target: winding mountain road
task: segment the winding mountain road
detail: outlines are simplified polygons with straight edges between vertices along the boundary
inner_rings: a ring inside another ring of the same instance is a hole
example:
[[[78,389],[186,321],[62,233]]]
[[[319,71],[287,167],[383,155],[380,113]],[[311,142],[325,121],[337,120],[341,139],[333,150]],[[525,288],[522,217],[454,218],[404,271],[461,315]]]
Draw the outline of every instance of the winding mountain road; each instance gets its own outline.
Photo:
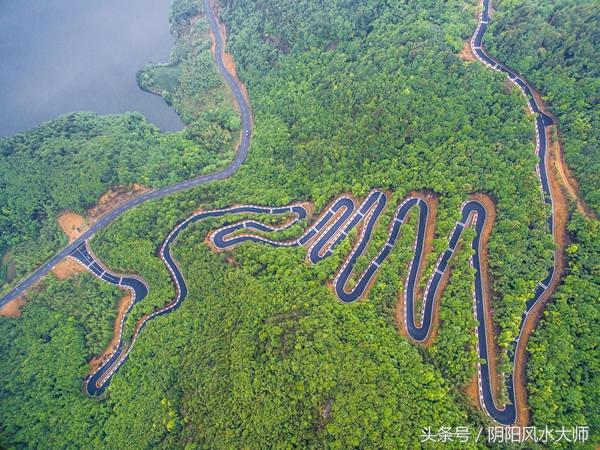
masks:
[[[339,244],[355,229],[360,228],[360,234],[350,253],[335,276],[333,283],[334,291],[342,302],[351,303],[363,297],[382,264],[392,251],[405,222],[412,210],[418,209],[418,225],[413,258],[410,264],[404,292],[406,305],[404,325],[409,336],[417,342],[425,341],[432,330],[435,305],[442,288],[442,279],[449,270],[449,264],[465,227],[472,226],[476,234],[471,244],[474,254],[470,262],[475,270],[473,314],[478,323],[475,332],[477,337],[479,401],[482,407],[493,420],[504,425],[513,425],[517,419],[517,408],[514,383],[515,373],[518,369],[513,360],[530,313],[540,298],[547,290],[556,274],[554,262],[547,275],[536,287],[521,316],[521,330],[509,353],[513,364],[513,371],[504,378],[508,402],[504,405],[497,405],[494,399],[489,361],[494,355],[494,350],[488,348],[488,333],[492,332],[492,324],[488,323],[485,312],[489,305],[481,269],[481,239],[488,215],[484,206],[476,200],[469,200],[462,204],[460,219],[449,236],[447,249],[440,255],[425,290],[420,321],[415,318],[416,296],[419,274],[424,262],[424,245],[429,216],[429,208],[426,201],[417,197],[409,197],[398,205],[389,226],[387,239],[362,273],[356,277],[352,288],[347,287],[358,260],[366,251],[374,228],[386,207],[388,199],[385,193],[374,190],[358,205],[353,198],[345,196],[337,198],[300,237],[285,241],[270,239],[268,233],[280,231],[308,218],[308,210],[301,204],[273,207],[249,205],[196,213],[175,227],[163,242],[159,254],[171,274],[176,287],[176,296],[164,307],[140,319],[127,346],[119,334],[118,347],[105,363],[86,379],[85,386],[89,395],[103,394],[111,378],[127,359],[143,327],[154,317],[166,314],[177,308],[188,293],[186,282],[169,249],[180,233],[193,223],[210,218],[258,214],[293,216],[292,220],[277,228],[248,218],[224,226],[210,234],[210,242],[217,250],[227,250],[246,241],[259,242],[275,246],[302,246],[307,248],[307,258],[313,264],[331,255]],[[552,193],[548,184],[545,128],[553,122],[541,109],[529,85],[516,73],[488,56],[482,48],[482,39],[489,22],[489,0],[483,0],[479,23],[471,41],[472,50],[478,59],[492,69],[506,74],[511,82],[521,90],[532,113],[537,115],[535,122],[537,164],[536,168],[544,201],[553,207]],[[111,220],[137,204],[195,185],[226,177],[235,172],[245,157],[248,149],[248,135],[251,125],[249,108],[235,82],[226,72],[221,60],[217,58],[219,68],[234,91],[242,113],[244,135],[239,153],[234,163],[224,171],[198,178],[139,197],[109,215],[102,227]],[[104,281],[130,289],[133,294],[133,304],[142,300],[148,293],[148,286],[140,278],[112,273],[91,254],[86,241],[99,228],[95,228],[68,247],[49,263],[56,262],[66,255],[75,259]],[[209,6],[209,0],[205,0],[212,28],[216,27],[216,19]],[[554,212],[548,222],[549,233],[554,233]],[[218,55],[222,53],[222,42],[217,42]],[[122,332],[122,322],[118,332]]]
[[[24,279],[0,299],[0,307],[20,296],[29,288],[50,272],[54,266],[124,213],[143,203],[160,198],[194,187],[230,177],[238,170],[247,157],[252,131],[252,115],[250,106],[243,94],[239,83],[234,74],[230,73],[225,66],[223,60],[225,44],[220,33],[219,25],[210,0],[204,0],[204,6],[206,13],[215,42],[215,61],[218,70],[232,92],[240,112],[241,118],[241,139],[235,158],[229,166],[220,171],[203,175],[155,190],[143,194],[128,201],[104,215],[79,237]]]

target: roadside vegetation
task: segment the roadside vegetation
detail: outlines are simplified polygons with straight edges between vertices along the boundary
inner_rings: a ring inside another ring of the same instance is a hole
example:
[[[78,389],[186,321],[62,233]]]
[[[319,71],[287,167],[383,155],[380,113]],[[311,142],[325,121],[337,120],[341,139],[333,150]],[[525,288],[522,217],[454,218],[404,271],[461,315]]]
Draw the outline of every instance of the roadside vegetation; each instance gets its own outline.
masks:
[[[579,183],[581,194],[596,216],[600,210],[600,112],[600,16],[597,3],[564,0],[516,2],[499,0],[486,42],[492,53],[528,78],[538,90],[559,123],[559,139],[568,164]],[[588,425],[592,431],[591,443],[600,441],[599,404],[600,381],[598,336],[600,332],[600,247],[600,230],[598,221],[575,215],[569,226],[571,244],[567,249],[569,265],[566,275],[554,298],[547,307],[539,328],[533,333],[528,349],[531,355],[528,374],[533,423],[539,426]]]
[[[168,92],[178,112],[187,126],[182,132],[163,134],[138,113],[109,116],[86,113],[68,114],[31,130],[0,140],[0,292],[7,291],[11,284],[53,256],[68,241],[57,224],[57,216],[66,210],[82,213],[94,206],[100,197],[113,186],[139,184],[153,188],[170,184],[221,168],[233,159],[236,142],[239,136],[240,120],[211,59],[208,25],[205,20],[191,19],[199,13],[188,6],[179,15],[171,14],[172,28],[178,39],[172,54],[175,66],[157,66],[156,83]],[[141,86],[147,88],[146,77],[139,77]],[[189,17],[188,21],[178,22],[182,16]]]
[[[171,12],[172,30],[177,38],[169,63],[153,64],[144,67],[137,75],[138,84],[144,89],[163,97],[167,103],[172,104],[187,125],[184,135],[189,139],[210,150],[217,152],[232,145],[232,137],[236,137],[240,127],[240,118],[232,106],[231,95],[216,70],[211,52],[210,27],[206,20],[200,20],[197,4],[194,2],[178,10],[178,14]]]
[[[462,394],[476,370],[468,244],[454,258],[451,278],[441,299],[440,328],[430,348],[418,348],[400,335],[394,316],[412,253],[416,220],[412,217],[364,302],[343,306],[326,285],[351,247],[347,238],[333,256],[314,266],[304,264],[304,249],[247,244],[227,253],[213,253],[203,240],[220,222],[212,220],[188,227],[172,249],[191,290],[179,310],[149,322],[102,400],[88,400],[80,390],[89,358],[99,348],[89,343],[88,323],[106,323],[115,312],[96,301],[85,314],[63,307],[48,315],[47,292],[64,285],[59,294],[67,306],[78,299],[78,279],[40,286],[20,319],[0,319],[0,445],[117,448],[265,448],[283,443],[302,448],[418,448],[423,427],[485,426],[489,422]],[[435,237],[424,273],[429,274],[460,214],[460,204],[475,192],[486,192],[496,201],[497,215],[488,250],[501,369],[508,371],[506,348],[517,334],[523,306],[551,264],[553,247],[535,168],[534,123],[518,90],[507,90],[504,78],[476,62],[464,62],[457,56],[475,28],[475,7],[458,0],[413,3],[368,1],[265,0],[259,3],[223,0],[220,13],[229,30],[229,49],[235,57],[240,78],[247,85],[256,122],[248,160],[233,178],[161,199],[130,211],[92,240],[91,247],[112,270],[142,275],[151,287],[148,297],[135,308],[126,326],[126,336],[141,315],[167,303],[175,291],[156,251],[171,228],[194,211],[243,203],[281,205],[296,201],[311,201],[318,212],[341,192],[363,197],[374,187],[390,192],[389,208],[393,208],[412,190],[433,190],[439,195]],[[146,67],[139,75],[141,84],[170,100],[184,118],[191,104],[206,97],[196,86],[212,86],[211,78],[186,78],[186,70],[206,62],[207,44],[195,44],[207,31],[198,16],[201,0],[175,1],[172,14],[180,51],[166,66]],[[529,370],[540,390],[531,390],[534,422],[543,409],[559,425],[567,401],[560,388],[573,380],[585,380],[581,396],[593,390],[594,377],[580,351],[588,351],[594,336],[570,321],[569,330],[588,337],[565,351],[569,378],[558,371],[540,375],[560,340],[549,339],[559,327],[559,314],[550,313],[530,346],[539,345]],[[573,290],[582,293],[595,279],[593,249],[570,249],[574,261],[555,309],[578,314],[578,303],[566,299]],[[597,226],[586,224],[571,229],[583,248],[598,235]],[[577,397],[571,408],[578,424],[594,426],[593,417],[583,412],[588,402]],[[370,251],[385,237],[389,211],[377,228]],[[219,128],[221,116],[200,114],[192,120],[205,120]],[[90,296],[99,295],[100,284],[89,282]],[[447,448],[469,448],[468,444],[453,442]],[[116,293],[102,294],[115,303]],[[578,267],[587,267],[587,282]],[[185,132],[178,139],[192,142]]]
[[[577,2],[570,0],[554,0],[549,2],[541,0],[519,1],[497,0],[496,13],[485,41],[493,54],[529,79],[537,89],[559,121],[560,129],[560,141],[564,150],[566,160],[580,184],[581,192],[588,203],[596,213],[600,212],[600,125],[600,63],[600,14],[597,2]]]
[[[532,336],[528,348],[531,355],[528,370],[530,395],[533,423],[538,426],[560,427],[564,424],[571,426],[589,426],[591,431],[591,443],[598,442],[600,438],[600,353],[598,338],[600,332],[600,222],[578,216],[570,224],[572,242],[567,250],[570,262],[567,273],[552,302],[547,307],[541,324]]]

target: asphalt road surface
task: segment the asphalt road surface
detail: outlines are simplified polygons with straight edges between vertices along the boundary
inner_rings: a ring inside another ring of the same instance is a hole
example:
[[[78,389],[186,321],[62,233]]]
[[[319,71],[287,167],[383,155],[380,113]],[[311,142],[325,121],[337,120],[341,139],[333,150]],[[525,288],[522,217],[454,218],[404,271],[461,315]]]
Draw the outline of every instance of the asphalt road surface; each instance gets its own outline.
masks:
[[[241,141],[235,159],[228,167],[220,171],[204,175],[149,192],[134,198],[109,212],[90,227],[87,231],[27,277],[0,299],[0,307],[23,294],[30,287],[47,274],[58,263],[70,254],[84,242],[88,240],[98,232],[126,212],[143,203],[164,197],[174,193],[217,180],[228,178],[238,170],[247,157],[252,130],[251,109],[234,77],[226,68],[223,63],[224,43],[220,34],[217,19],[212,8],[210,0],[204,0],[204,4],[210,26],[216,41],[215,56],[217,69],[223,77],[233,94],[241,115]]]
[[[487,346],[487,332],[493,328],[486,320],[485,312],[489,301],[485,296],[484,281],[481,272],[481,237],[487,218],[485,207],[473,199],[462,204],[461,217],[450,234],[447,249],[440,255],[425,290],[420,320],[416,319],[415,308],[419,269],[423,263],[423,252],[429,213],[427,203],[418,197],[409,197],[398,206],[389,227],[388,236],[382,247],[359,276],[350,290],[347,286],[359,258],[365,253],[376,223],[386,207],[387,195],[374,189],[359,206],[350,198],[342,195],[299,237],[285,242],[267,238],[268,233],[282,230],[308,218],[307,210],[301,204],[273,207],[249,205],[197,213],[176,226],[166,238],[160,250],[160,256],[170,272],[176,287],[176,297],[168,304],[139,321],[129,345],[125,346],[120,335],[117,349],[105,363],[85,381],[86,391],[91,395],[103,394],[111,378],[126,360],[140,332],[148,321],[176,309],[187,294],[186,282],[169,250],[181,232],[191,224],[209,218],[255,214],[294,215],[293,219],[278,228],[247,219],[223,226],[210,235],[211,244],[218,250],[227,250],[246,241],[260,242],[275,246],[306,246],[308,261],[315,263],[331,255],[337,246],[357,227],[362,224],[360,237],[334,278],[333,285],[336,294],[343,303],[352,303],[363,297],[379,269],[394,248],[403,224],[412,210],[417,208],[419,217],[414,256],[411,262],[405,288],[406,301],[405,322],[407,332],[417,343],[426,340],[431,331],[435,303],[439,296],[443,276],[449,269],[449,263],[465,227],[472,226],[477,234],[471,244],[474,252],[472,263],[475,270],[474,303],[474,316],[477,321],[478,381],[480,405],[492,419],[503,425],[512,425],[516,422],[517,411],[514,391],[515,351],[529,313],[538,300],[547,289],[554,275],[554,266],[550,268],[545,279],[538,284],[521,317],[521,332],[512,345],[511,358],[514,370],[505,378],[508,403],[500,407],[494,402],[490,369],[486,361],[493,356]],[[48,271],[51,266],[67,255],[76,259],[98,277],[107,282],[130,289],[133,294],[133,304],[142,300],[148,294],[148,286],[138,277],[114,274],[96,260],[87,247],[85,240],[122,213],[142,202],[193,186],[229,176],[236,171],[247,155],[250,129],[250,110],[232,77],[227,73],[219,56],[217,62],[219,69],[234,92],[242,113],[244,134],[239,153],[233,164],[224,171],[191,180],[138,197],[111,213],[79,239],[64,250],[5,298],[11,299]],[[551,206],[553,201],[547,178],[545,127],[552,123],[551,118],[543,112],[537,103],[527,82],[514,72],[487,55],[481,45],[489,20],[489,0],[483,0],[478,26],[471,41],[472,49],[479,60],[494,70],[502,72],[523,92],[532,113],[536,114],[536,153],[538,157],[537,171],[544,201]],[[209,0],[205,0],[211,25],[215,29],[216,19],[209,6]],[[221,55],[223,42],[217,42],[217,55]],[[553,214],[548,223],[549,232],[553,232]]]

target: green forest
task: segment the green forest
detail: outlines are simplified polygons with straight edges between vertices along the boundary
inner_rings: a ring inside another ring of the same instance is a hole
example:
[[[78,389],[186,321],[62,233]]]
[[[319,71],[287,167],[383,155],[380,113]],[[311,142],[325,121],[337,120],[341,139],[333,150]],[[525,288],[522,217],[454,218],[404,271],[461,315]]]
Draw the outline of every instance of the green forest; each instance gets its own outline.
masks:
[[[163,134],[138,113],[110,116],[101,116],[91,113],[70,114],[31,130],[0,141],[0,292],[7,290],[10,284],[50,258],[67,242],[57,223],[57,216],[64,211],[86,213],[111,186],[139,184],[152,188],[164,186],[224,167],[233,157],[239,130],[239,119],[224,84],[212,63],[207,22],[199,21],[192,25],[188,22],[178,22],[175,7],[171,16],[171,27],[178,39],[172,54],[173,61],[163,69],[168,71],[172,66],[176,75],[171,91],[164,90],[166,98],[173,96],[174,106],[187,126],[182,132]],[[137,76],[141,87],[155,92],[154,84],[169,83],[172,77],[145,78],[145,72],[153,72],[154,68],[147,68]],[[198,15],[187,5],[188,15]]]
[[[534,424],[554,426],[565,423],[588,424],[593,433],[592,441],[599,442],[600,394],[598,335],[600,328],[600,223],[577,215],[569,226],[572,242],[567,249],[570,261],[567,273],[553,300],[547,307],[539,328],[533,335],[528,346],[531,357],[528,367],[530,402]]]
[[[497,0],[497,12],[491,25],[488,43],[491,50],[501,60],[521,73],[536,86],[558,120],[560,127],[560,140],[565,153],[566,160],[579,181],[582,193],[589,204],[596,212],[600,211],[600,115],[599,105],[600,98],[600,8],[596,1],[582,2],[566,0],[516,2],[507,0]]]
[[[351,248],[347,239],[331,257],[312,267],[304,264],[305,249],[246,244],[226,253],[213,253],[204,242],[207,233],[223,222],[212,220],[188,227],[172,249],[191,290],[179,310],[150,321],[102,399],[88,399],[81,386],[91,360],[110,340],[116,303],[123,293],[85,274],[61,282],[50,277],[29,293],[21,318],[0,318],[0,448],[420,448],[422,428],[469,426],[472,430],[493,425],[467,398],[466,389],[476,373],[476,361],[469,245],[464,245],[452,260],[452,275],[441,297],[440,326],[432,346],[423,349],[401,336],[394,316],[413,252],[416,218],[412,217],[365,300],[352,305],[341,304],[326,285]],[[524,305],[551,263],[553,247],[535,168],[534,122],[519,91],[508,88],[504,78],[478,62],[462,61],[458,54],[476,26],[476,2],[419,0],[414,2],[275,0],[221,0],[219,14],[228,29],[228,49],[235,58],[240,79],[247,86],[256,123],[249,157],[235,177],[136,207],[92,239],[91,247],[112,270],[141,275],[151,287],[148,297],[134,307],[124,336],[129,336],[139,316],[167,303],[176,291],[156,251],[169,231],[194,211],[244,203],[283,205],[294,201],[313,202],[316,214],[342,192],[362,197],[375,187],[390,192],[389,206],[372,239],[368,252],[377,251],[395,206],[412,191],[434,191],[439,199],[433,244],[421,281],[424,286],[460,214],[460,204],[474,193],[484,192],[494,199],[497,215],[488,249],[501,372],[509,373],[508,346],[517,334]],[[240,123],[211,60],[208,29],[200,0],[174,0],[170,20],[177,42],[170,62],[141,68],[138,84],[173,104],[188,126],[183,132],[162,134],[138,114],[106,117],[75,113],[0,142],[0,255],[17,263],[19,275],[26,273],[67,242],[54,222],[63,210],[86,211],[110,185],[137,183],[160,186],[223,166],[231,157]],[[598,356],[600,280],[599,222],[574,214],[569,224],[568,271],[529,343],[528,386],[532,423],[538,426],[590,426],[590,449],[600,442]],[[588,80],[589,96],[574,88],[572,98],[552,89],[553,49],[543,58],[533,34],[515,18],[524,1],[502,1],[497,5],[489,48],[502,60],[520,70],[539,88],[558,117],[566,153],[589,204],[598,207],[593,165],[600,157],[581,121],[568,122],[567,112],[576,111],[589,122],[598,59],[590,57],[564,76]],[[555,0],[529,10],[529,19],[568,35],[573,27],[555,19],[551,9],[568,10],[570,1]],[[582,29],[576,44],[595,52],[596,8],[580,8],[575,19]],[[444,448],[485,448],[485,444],[445,443]],[[40,180],[33,190],[26,181],[36,174]],[[68,155],[70,167],[58,169]]]

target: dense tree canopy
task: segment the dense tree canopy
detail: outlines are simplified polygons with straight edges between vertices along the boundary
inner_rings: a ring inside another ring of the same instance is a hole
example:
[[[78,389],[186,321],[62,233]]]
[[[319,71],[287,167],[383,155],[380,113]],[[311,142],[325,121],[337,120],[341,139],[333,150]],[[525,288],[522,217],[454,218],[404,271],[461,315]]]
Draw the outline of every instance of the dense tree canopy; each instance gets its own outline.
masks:
[[[598,106],[600,99],[600,9],[597,2],[581,2],[566,0],[516,2],[505,0],[498,0],[490,31],[485,42],[499,59],[518,70],[536,86],[559,122],[559,138],[567,160],[579,182],[582,193],[588,203],[596,212],[600,211],[600,113]],[[591,440],[598,442],[599,425],[598,396],[600,383],[598,366],[599,300],[600,231],[598,222],[577,217],[569,226],[573,242],[566,251],[570,260],[568,272],[554,299],[547,308],[539,330],[535,332],[528,347],[531,355],[528,373],[530,381],[530,401],[534,424],[559,426],[563,424],[590,426],[595,435]]]
[[[486,426],[488,420],[466,400],[463,390],[475,373],[472,298],[473,272],[469,265],[469,246],[465,244],[452,261],[452,276],[441,299],[441,326],[430,348],[418,348],[399,335],[394,315],[412,254],[416,217],[412,217],[365,300],[350,306],[339,303],[326,285],[350,249],[351,235],[330,258],[312,267],[304,264],[304,249],[275,249],[253,243],[219,255],[210,250],[203,239],[223,221],[213,220],[192,226],[181,235],[172,250],[190,286],[189,294],[179,310],[149,322],[101,401],[86,400],[80,388],[88,360],[107,339],[103,330],[93,341],[92,329],[105,330],[115,312],[106,306],[119,296],[87,278],[48,282],[32,293],[22,319],[0,319],[0,445],[56,446],[120,448],[262,448],[283,445],[312,448],[418,448],[423,427]],[[156,250],[171,228],[195,210],[244,203],[280,205],[295,201],[313,201],[317,213],[334,197],[344,192],[363,197],[372,187],[389,191],[391,206],[381,219],[366,255],[372,255],[384,238],[393,208],[412,190],[436,191],[439,201],[433,246],[421,281],[424,285],[459,215],[461,203],[475,192],[485,192],[495,199],[498,217],[488,245],[495,321],[505,364],[507,344],[517,335],[521,311],[552,260],[552,244],[535,169],[533,121],[518,90],[507,90],[504,79],[477,62],[463,62],[457,55],[475,27],[475,7],[459,0],[414,2],[274,0],[224,0],[219,11],[229,30],[229,45],[248,90],[256,120],[250,156],[235,177],[140,206],[118,220],[90,242],[97,254],[114,270],[142,275],[151,287],[149,295],[133,309],[124,334],[128,338],[138,317],[168,302],[175,292]],[[559,301],[531,345],[532,406],[535,424],[594,424],[592,399],[581,398],[594,390],[593,353],[586,360],[578,354],[593,347],[594,314],[590,313],[582,330],[576,317],[584,290],[598,280],[591,243],[598,232],[596,225],[578,224],[573,230],[571,281],[563,285]],[[213,95],[214,72],[200,78],[194,70],[209,70],[206,44],[192,45],[205,33],[199,0],[178,0],[173,5],[172,26],[179,40],[170,65],[148,67],[139,74],[141,84],[164,95],[185,116],[191,102],[207,100],[206,87]],[[214,137],[232,121],[230,113],[198,114],[184,136],[174,135],[183,142],[202,142],[193,124],[204,121]],[[569,370],[540,373],[552,359],[562,333],[576,336],[574,345],[562,353]],[[567,329],[559,328],[562,308],[571,312]],[[584,381],[582,389],[562,390],[573,380]],[[68,349],[50,360],[59,344]],[[465,444],[455,442],[445,447],[465,448]]]
[[[560,121],[560,140],[564,148],[566,159],[580,182],[583,195],[596,212],[600,211],[600,113],[598,106],[600,99],[600,8],[597,1],[582,2],[570,0],[541,0],[521,1],[497,0],[497,11],[492,22],[490,36],[485,38],[492,52],[532,81]]]
[[[600,352],[598,341],[600,330],[600,238],[600,223],[578,217],[570,225],[573,241],[568,250],[571,262],[566,276],[553,301],[547,308],[539,329],[534,334],[528,347],[531,355],[528,373],[530,381],[530,400],[534,424],[559,427],[563,424],[590,426],[594,435],[592,441],[598,442],[600,429],[600,366]]]
[[[16,280],[52,256],[66,241],[56,222],[58,214],[65,211],[83,212],[92,206],[109,187],[136,183],[151,187],[159,187],[215,170],[231,160],[240,124],[224,84],[211,61],[210,42],[205,21],[190,22],[182,19],[181,14],[189,19],[190,5],[185,6],[185,2],[175,2],[171,19],[172,27],[179,37],[171,65],[152,66],[137,76],[142,88],[161,94],[163,90],[172,101],[187,126],[182,132],[164,134],[137,113],[114,116],[100,116],[90,113],[70,114],[13,137],[0,140],[0,291],[5,290],[11,281]]]

